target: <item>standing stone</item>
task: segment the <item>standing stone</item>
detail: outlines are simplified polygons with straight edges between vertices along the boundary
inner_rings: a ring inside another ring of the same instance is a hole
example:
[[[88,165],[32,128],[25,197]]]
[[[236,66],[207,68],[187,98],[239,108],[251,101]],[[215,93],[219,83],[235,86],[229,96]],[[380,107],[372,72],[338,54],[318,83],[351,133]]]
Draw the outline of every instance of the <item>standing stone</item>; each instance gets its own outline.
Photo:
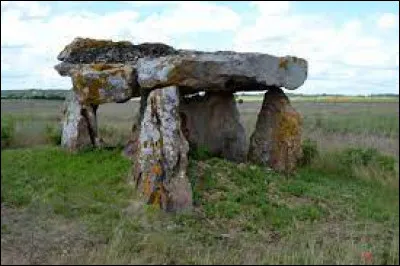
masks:
[[[190,98],[183,98],[180,109],[182,121],[182,129],[192,148],[201,147],[207,148],[213,155],[222,157],[232,161],[243,162],[246,156],[246,139],[244,127],[240,124],[240,115],[237,108],[233,93],[227,92],[207,92],[203,97],[198,95]]]
[[[88,105],[84,105],[80,104],[79,100],[79,96],[72,91],[66,100],[64,110],[63,109],[64,115],[62,137],[61,141],[61,145],[71,151],[76,151],[86,147],[94,147],[99,145],[98,131],[97,126],[97,110],[98,106],[92,104]]]
[[[64,112],[63,129],[62,134],[61,145],[69,150],[74,151],[78,150],[84,147],[91,145],[91,141],[90,137],[88,124],[86,118],[82,114],[83,106],[78,102],[78,97],[75,93],[71,92],[66,100],[65,105]]]
[[[148,203],[167,211],[176,211],[186,209],[192,207],[192,196],[191,187],[186,174],[188,164],[187,153],[189,149],[188,144],[181,131],[181,122],[178,109],[179,107],[179,94],[176,86],[172,86],[154,90],[147,97],[146,105],[143,109],[143,116],[141,120],[138,145],[140,145],[136,158],[137,164],[133,167],[138,167],[138,169],[133,169],[137,186]]]
[[[140,130],[140,123],[139,112],[134,119],[134,120],[130,136],[124,147],[122,154],[124,156],[128,158],[134,159],[140,146],[141,145],[138,145]]]
[[[250,139],[250,143],[248,157],[249,161],[263,165],[269,166],[275,170],[283,172],[290,173],[295,170],[296,164],[302,153],[301,148],[301,129],[302,119],[299,113],[291,106],[288,98],[280,88],[271,87],[265,95],[261,109],[257,121],[255,130]]]

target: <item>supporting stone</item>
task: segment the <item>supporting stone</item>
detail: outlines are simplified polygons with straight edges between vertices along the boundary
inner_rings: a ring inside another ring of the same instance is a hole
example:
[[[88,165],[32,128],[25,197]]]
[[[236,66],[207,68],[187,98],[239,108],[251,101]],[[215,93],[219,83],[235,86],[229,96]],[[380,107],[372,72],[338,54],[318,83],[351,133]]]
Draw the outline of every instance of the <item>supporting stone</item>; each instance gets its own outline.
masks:
[[[88,104],[90,105],[85,105],[83,109],[82,110],[83,117],[86,119],[90,138],[92,146],[96,147],[100,146],[100,142],[98,134],[97,113],[98,105],[94,104]]]
[[[91,145],[91,142],[86,118],[82,114],[83,106],[78,102],[78,97],[75,93],[71,92],[66,100],[63,112],[64,112],[63,128],[61,141],[61,145],[69,150],[74,151],[82,148]]]
[[[255,130],[250,139],[250,143],[248,155],[248,160],[255,163],[268,166],[278,171],[290,173],[295,170],[296,164],[301,155],[301,131],[302,119],[299,113],[291,106],[288,98],[280,88],[271,87],[265,95],[257,121]]]
[[[181,122],[179,114],[179,94],[178,90],[175,86],[171,86],[160,89],[153,90],[147,98],[146,105],[141,107],[143,111],[143,115],[141,119],[139,138],[137,142],[140,146],[136,154],[136,162],[133,170],[135,177],[136,186],[148,203],[167,211],[177,211],[187,209],[192,206],[192,193],[190,184],[186,175],[188,162],[187,155],[189,148],[188,144],[181,130]]]
[[[243,162],[246,156],[246,140],[244,127],[240,124],[240,115],[237,108],[233,93],[229,92],[207,92],[204,96],[182,97],[182,101],[180,109],[182,119],[184,123],[182,129],[192,148],[201,147],[205,147],[214,155],[222,157],[232,161]]]
[[[97,114],[96,114],[98,106],[93,104],[89,105],[84,105],[80,104],[78,95],[73,92],[71,92],[67,99],[65,103],[64,111],[63,129],[62,134],[61,145],[71,151],[76,151],[88,147],[94,147],[99,145],[98,131],[97,126]]]
[[[133,120],[133,123],[129,139],[125,145],[122,154],[126,157],[132,159],[135,164],[137,153],[138,152],[140,147],[139,142],[140,130],[141,126],[141,122],[143,118],[145,109],[147,104],[147,100],[149,93],[145,91],[142,91],[142,94],[140,98],[139,108],[139,112],[137,112]]]

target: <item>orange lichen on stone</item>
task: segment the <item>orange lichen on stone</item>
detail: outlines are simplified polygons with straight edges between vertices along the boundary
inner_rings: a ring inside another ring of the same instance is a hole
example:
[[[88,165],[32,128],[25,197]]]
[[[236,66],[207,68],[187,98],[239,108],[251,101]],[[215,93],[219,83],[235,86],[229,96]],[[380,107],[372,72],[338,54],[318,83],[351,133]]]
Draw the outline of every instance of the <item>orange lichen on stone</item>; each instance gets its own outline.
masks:
[[[74,90],[79,92],[83,90],[85,86],[84,85],[84,79],[82,74],[78,73],[72,76],[73,88]]]
[[[89,103],[99,104],[100,99],[100,95],[99,91],[101,87],[102,89],[107,83],[106,79],[104,77],[100,77],[97,79],[93,79],[91,83],[88,87],[89,89],[89,94],[87,98]]]
[[[248,158],[254,162],[266,165],[279,172],[293,173],[296,167],[297,161],[301,155],[301,149],[302,117],[291,105],[289,99],[285,95],[281,89],[272,89],[265,94],[263,104],[257,121],[256,130],[251,137]]]
[[[158,176],[160,176],[162,174],[162,170],[160,165],[158,163],[156,164],[152,167],[152,173],[153,173]]]
[[[73,76],[72,81],[73,79],[73,87],[74,91],[78,94],[83,102],[88,103],[98,104],[99,102],[99,93],[98,88],[96,91],[96,83],[94,87],[90,85],[81,73],[78,73]]]
[[[146,197],[150,197],[151,193],[151,184],[150,177],[148,175],[144,174],[143,181],[143,191]]]
[[[301,151],[300,143],[301,129],[301,119],[300,115],[296,112],[286,111],[282,111],[277,117],[277,126],[274,131],[274,142],[275,144],[271,152],[272,156],[272,160],[270,160],[270,166],[279,171],[284,171],[289,173],[293,171],[296,166],[296,162],[298,155]]]
[[[156,191],[153,192],[149,199],[149,204],[153,205],[151,206],[162,208],[162,206],[166,206],[167,204],[168,199],[166,191],[162,182],[157,182],[156,187],[157,185],[157,187]]]
[[[90,66],[93,70],[100,71],[112,69],[114,68],[114,66],[109,64],[101,63],[95,63]]]
[[[277,129],[275,130],[276,134],[276,140],[279,141],[287,140],[298,134],[300,128],[299,125],[299,115],[294,113],[286,112],[280,112],[282,113],[278,116],[279,122]]]
[[[279,61],[279,68],[282,68],[287,69],[288,65],[288,59],[284,58],[280,58]]]

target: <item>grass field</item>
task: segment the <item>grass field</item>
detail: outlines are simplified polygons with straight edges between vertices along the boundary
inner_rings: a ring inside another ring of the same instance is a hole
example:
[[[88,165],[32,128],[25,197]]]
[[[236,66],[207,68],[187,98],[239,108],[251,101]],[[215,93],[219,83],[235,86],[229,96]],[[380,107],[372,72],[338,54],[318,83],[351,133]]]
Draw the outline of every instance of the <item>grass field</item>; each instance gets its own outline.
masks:
[[[318,146],[319,154],[292,176],[283,176],[258,166],[247,164],[234,164],[221,159],[197,156],[190,159],[189,176],[194,192],[195,212],[174,215],[161,213],[140,203],[133,189],[126,185],[129,178],[131,163],[121,156],[121,149],[86,151],[75,155],[69,154],[54,145],[57,128],[53,128],[60,120],[62,101],[30,100],[1,100],[2,143],[8,146],[2,150],[1,163],[2,242],[1,249],[1,264],[107,264],[316,264],[399,264],[399,190],[398,167],[399,109],[397,103],[361,102],[336,102],[294,101],[293,105],[304,116],[303,138],[314,140]],[[107,104],[99,108],[99,124],[105,141],[114,145],[122,145],[129,134],[134,115],[138,108],[137,102],[131,101],[124,104]],[[238,105],[242,121],[248,135],[253,131],[261,101],[246,101]]]

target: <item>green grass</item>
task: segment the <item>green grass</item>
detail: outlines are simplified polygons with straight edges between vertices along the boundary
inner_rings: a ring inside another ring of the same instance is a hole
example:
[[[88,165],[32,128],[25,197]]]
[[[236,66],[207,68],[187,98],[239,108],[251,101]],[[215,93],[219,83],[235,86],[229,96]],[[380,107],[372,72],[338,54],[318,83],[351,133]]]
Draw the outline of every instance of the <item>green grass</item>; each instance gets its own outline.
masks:
[[[1,148],[9,147],[12,143],[14,141],[15,133],[15,120],[11,117],[5,117],[4,120],[2,116],[1,123]]]
[[[49,206],[55,213],[70,218],[78,217],[106,223],[110,223],[119,218],[119,211],[130,198],[130,191],[125,184],[130,162],[122,157],[119,152],[103,151],[89,151],[74,155],[53,147],[43,147],[35,149],[9,150],[2,153],[2,166],[1,193],[2,201],[11,206],[18,207],[25,206],[33,202],[38,202]],[[107,220],[102,220],[105,216]]]
[[[12,149],[2,149],[1,167],[2,205],[19,212],[30,209],[31,216],[21,218],[23,222],[2,224],[2,246],[16,247],[14,251],[30,245],[30,239],[23,243],[6,242],[5,234],[15,240],[21,235],[37,232],[28,224],[37,223],[44,228],[45,221],[63,229],[57,222],[64,219],[73,224],[83,223],[90,234],[89,244],[69,256],[55,258],[57,264],[139,264],[143,263],[194,264],[362,264],[361,252],[368,251],[373,253],[373,264],[399,264],[399,241],[398,118],[398,105],[393,103],[356,102],[298,101],[293,99],[293,105],[304,117],[303,138],[312,140],[306,143],[308,156],[295,176],[283,176],[258,166],[232,163],[216,158],[211,158],[206,149],[191,150],[188,175],[192,183],[195,208],[191,214],[165,214],[141,204],[128,182],[132,163],[123,157],[119,149],[95,150],[70,154],[55,146],[59,141],[62,102],[34,100],[1,100],[2,142]],[[106,104],[101,106],[98,113],[100,133],[106,143],[120,147],[128,137],[135,112],[139,109],[136,101],[123,104]],[[247,135],[252,133],[261,101],[246,101],[238,106]],[[54,231],[43,236],[43,241],[64,250],[64,245],[52,240]],[[53,260],[44,255],[43,264]],[[396,166],[393,172],[393,160]]]
[[[399,113],[398,104],[389,102],[383,103],[370,102],[350,103],[337,103],[302,101],[294,101],[293,105],[304,118],[303,127],[303,137],[315,140],[325,151],[334,148],[343,148],[351,145],[375,148],[398,158],[399,154],[398,143],[399,122],[398,117]],[[15,126],[14,137],[10,147],[14,148],[21,147],[29,147],[51,143],[50,139],[46,137],[46,128],[49,124],[60,127],[62,116],[61,109],[63,102],[59,101],[37,100],[2,100],[1,108],[2,120],[12,118]],[[98,120],[100,135],[108,146],[120,146],[129,136],[135,113],[138,109],[138,102],[130,101],[124,104],[111,103],[102,105],[98,111]],[[241,117],[241,121],[246,130],[248,139],[255,127],[258,112],[261,106],[261,101],[246,101],[242,104],[237,104]]]
[[[276,264],[361,263],[361,251],[372,251],[376,263],[398,263],[398,250],[399,200],[398,187],[390,186],[376,180],[364,180],[348,172],[334,172],[324,171],[311,165],[303,168],[293,176],[285,177],[261,167],[244,164],[236,164],[217,158],[198,160],[191,158],[188,172],[193,188],[196,208],[193,213],[177,214],[165,214],[146,206],[137,205],[137,196],[127,184],[131,163],[120,155],[120,150],[98,150],[82,152],[74,155],[54,147],[43,147],[31,149],[3,150],[1,158],[1,174],[2,204],[19,208],[34,206],[46,206],[57,216],[84,223],[92,234],[104,238],[104,244],[93,249],[89,248],[79,255],[70,258],[69,263],[121,263],[216,264],[261,263]]]
[[[340,115],[333,115],[330,113],[316,113],[305,117],[305,127],[312,129],[320,129],[327,133],[338,133],[371,134],[379,136],[391,136],[398,137],[399,127],[398,114],[394,113],[390,114],[377,114],[372,108],[367,111],[361,110],[357,112],[351,112]]]

